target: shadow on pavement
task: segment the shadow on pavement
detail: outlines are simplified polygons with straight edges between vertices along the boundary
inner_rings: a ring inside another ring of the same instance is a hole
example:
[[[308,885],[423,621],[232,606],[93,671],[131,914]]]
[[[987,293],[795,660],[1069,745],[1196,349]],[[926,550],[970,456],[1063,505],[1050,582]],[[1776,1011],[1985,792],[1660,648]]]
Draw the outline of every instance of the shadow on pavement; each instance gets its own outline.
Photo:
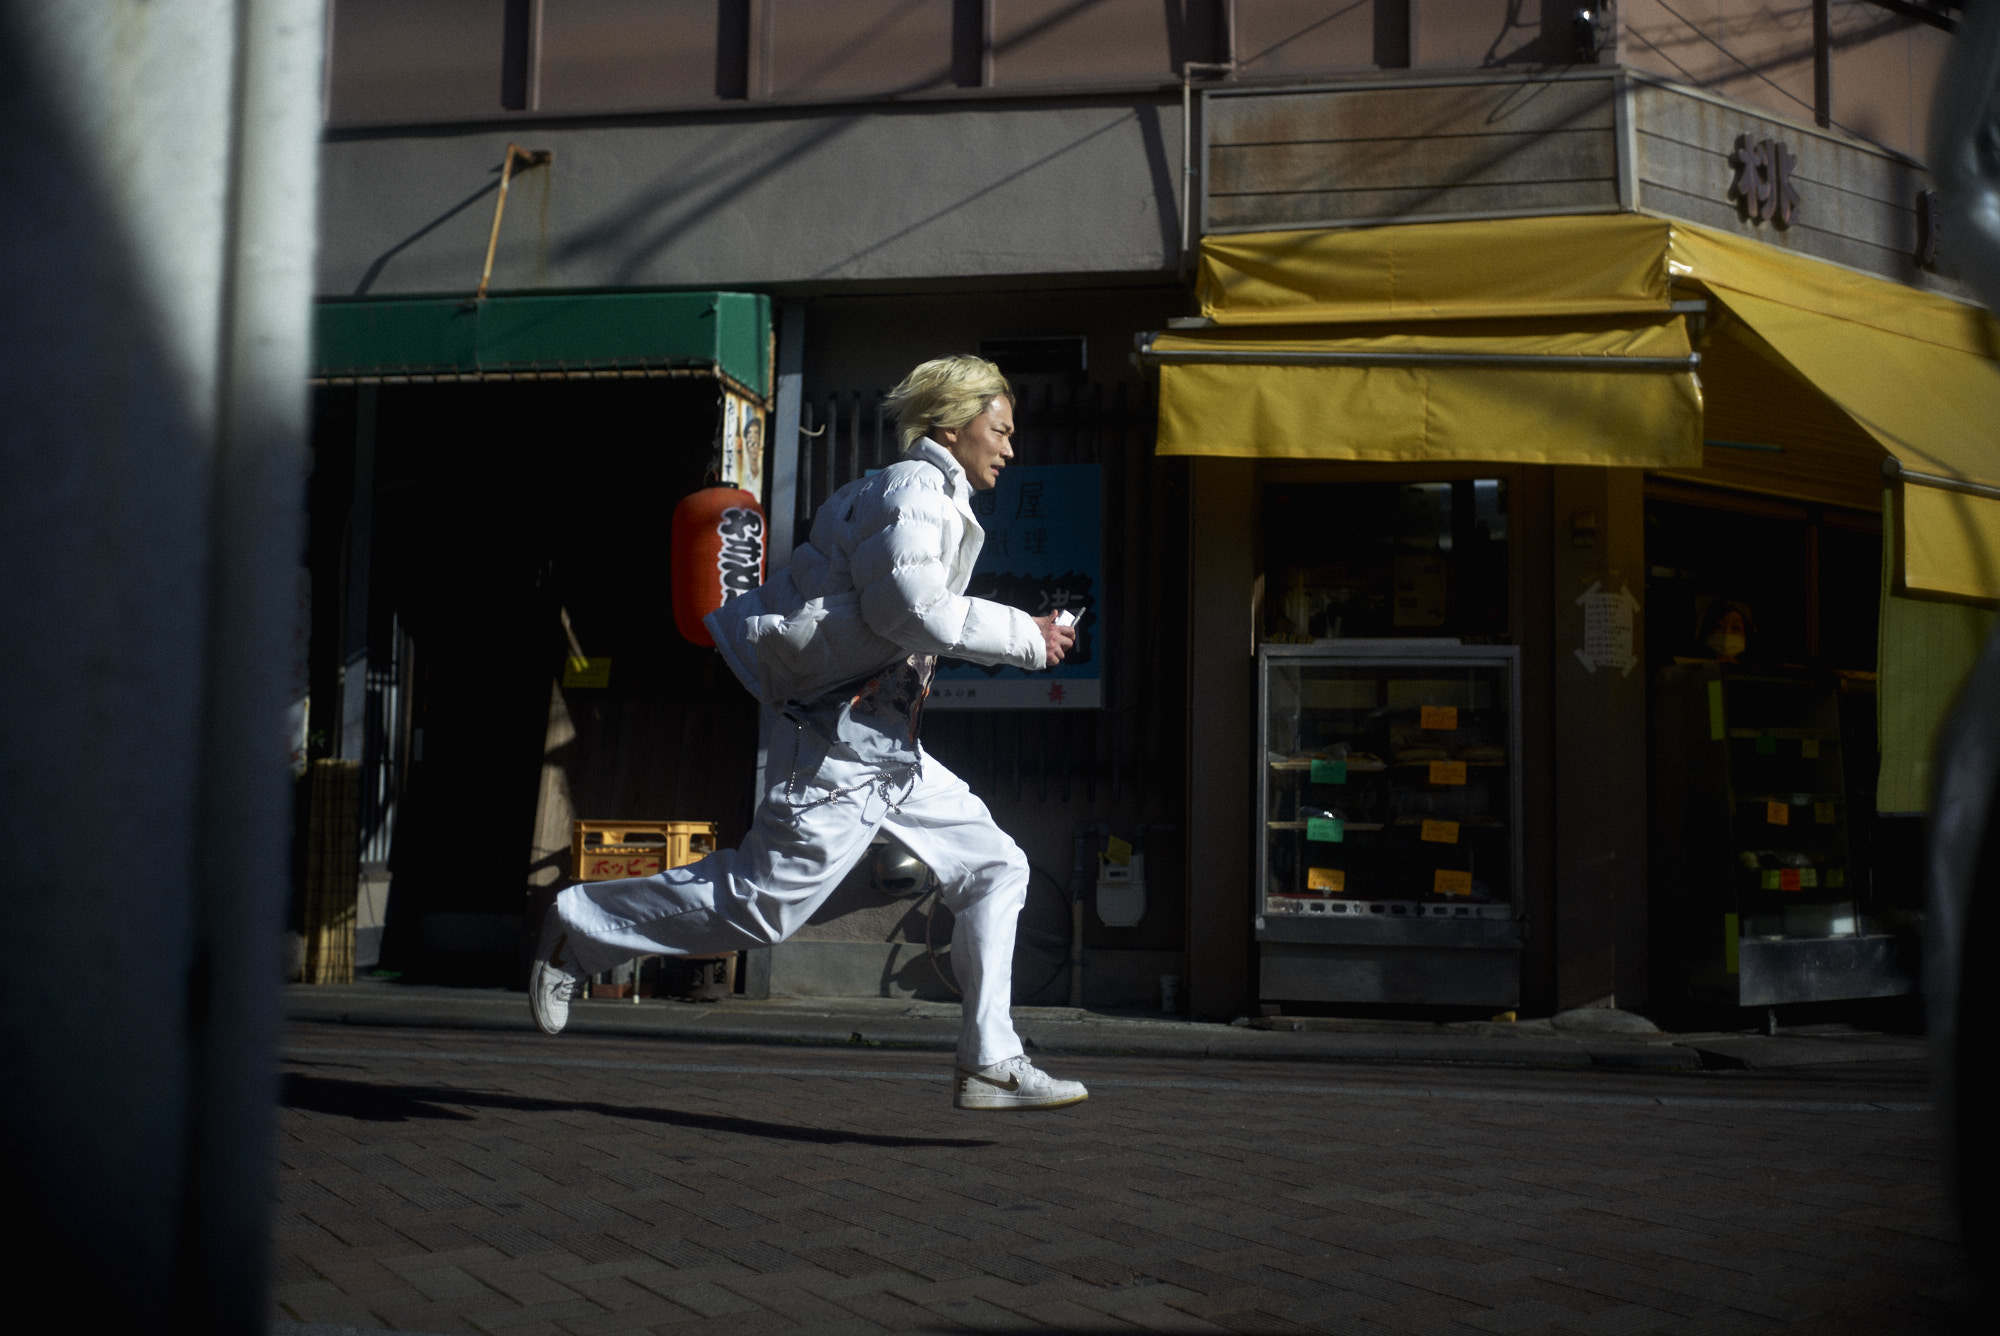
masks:
[[[906,1137],[783,1124],[754,1119],[679,1111],[656,1107],[621,1106],[582,1101],[555,1101],[443,1086],[396,1086],[290,1073],[283,1077],[280,1096],[281,1107],[370,1121],[448,1120],[475,1121],[478,1115],[443,1106],[458,1105],[528,1112],[590,1112],[609,1117],[661,1123],[677,1127],[824,1145],[855,1144],[885,1147],[979,1148],[994,1144],[986,1139]]]

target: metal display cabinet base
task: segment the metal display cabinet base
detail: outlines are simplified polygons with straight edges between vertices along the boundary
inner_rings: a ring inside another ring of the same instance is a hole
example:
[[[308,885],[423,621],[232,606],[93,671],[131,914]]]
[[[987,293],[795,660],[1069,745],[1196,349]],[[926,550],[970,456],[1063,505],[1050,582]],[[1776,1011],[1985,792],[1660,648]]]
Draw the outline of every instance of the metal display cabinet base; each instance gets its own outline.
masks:
[[[1364,1004],[1518,1007],[1520,999],[1521,954],[1518,948],[1471,949],[1410,946],[1336,946],[1265,942],[1260,945],[1259,997],[1272,1001],[1349,1003]]]
[[[1915,942],[1887,935],[1771,940],[1745,940],[1739,943],[1735,1004],[1747,1007],[1902,996],[1915,992]]]

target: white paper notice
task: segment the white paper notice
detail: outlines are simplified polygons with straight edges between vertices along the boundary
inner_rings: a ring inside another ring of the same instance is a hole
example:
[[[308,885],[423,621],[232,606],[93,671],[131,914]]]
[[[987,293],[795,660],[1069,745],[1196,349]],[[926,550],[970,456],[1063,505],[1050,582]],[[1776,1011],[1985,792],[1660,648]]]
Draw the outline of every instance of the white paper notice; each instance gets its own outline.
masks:
[[[1634,625],[1638,603],[1623,584],[1617,592],[1606,592],[1597,581],[1574,601],[1584,609],[1584,627],[1583,646],[1574,652],[1587,671],[1595,672],[1599,668],[1615,669],[1627,676],[1636,664]]]

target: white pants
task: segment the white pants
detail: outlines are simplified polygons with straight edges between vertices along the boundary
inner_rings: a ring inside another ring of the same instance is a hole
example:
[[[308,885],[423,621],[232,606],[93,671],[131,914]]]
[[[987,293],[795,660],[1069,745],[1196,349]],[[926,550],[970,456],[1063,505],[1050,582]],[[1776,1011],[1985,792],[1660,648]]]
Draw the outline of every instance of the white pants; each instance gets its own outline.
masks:
[[[849,748],[775,716],[770,731],[766,794],[742,845],[650,877],[581,883],[561,891],[554,906],[569,934],[568,954],[581,974],[595,974],[642,954],[697,955],[768,946],[783,941],[807,920],[861,859],[878,829],[885,829],[936,873],[944,903],[955,915],[950,961],[964,1000],[958,1061],[978,1068],[1019,1055],[1024,1050],[1010,1020],[1012,962],[1017,920],[1024,904],[1029,874],[1026,858],[961,779],[924,752],[918,774],[879,779],[879,767],[862,763]]]

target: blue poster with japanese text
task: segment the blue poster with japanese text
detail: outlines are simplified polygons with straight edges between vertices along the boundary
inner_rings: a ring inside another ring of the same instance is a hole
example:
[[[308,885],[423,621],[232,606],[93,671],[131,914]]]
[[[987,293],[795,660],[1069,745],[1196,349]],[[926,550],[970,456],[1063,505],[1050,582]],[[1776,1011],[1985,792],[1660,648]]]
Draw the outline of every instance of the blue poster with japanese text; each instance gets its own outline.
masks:
[[[967,593],[1016,606],[1036,617],[1065,608],[1085,609],[1074,648],[1061,665],[1042,672],[980,666],[953,660],[941,661],[926,709],[1094,709],[1103,705],[1104,623],[1101,601],[1100,469],[1093,465],[1028,466],[1007,466],[993,491],[972,494],[971,506],[987,536]]]

